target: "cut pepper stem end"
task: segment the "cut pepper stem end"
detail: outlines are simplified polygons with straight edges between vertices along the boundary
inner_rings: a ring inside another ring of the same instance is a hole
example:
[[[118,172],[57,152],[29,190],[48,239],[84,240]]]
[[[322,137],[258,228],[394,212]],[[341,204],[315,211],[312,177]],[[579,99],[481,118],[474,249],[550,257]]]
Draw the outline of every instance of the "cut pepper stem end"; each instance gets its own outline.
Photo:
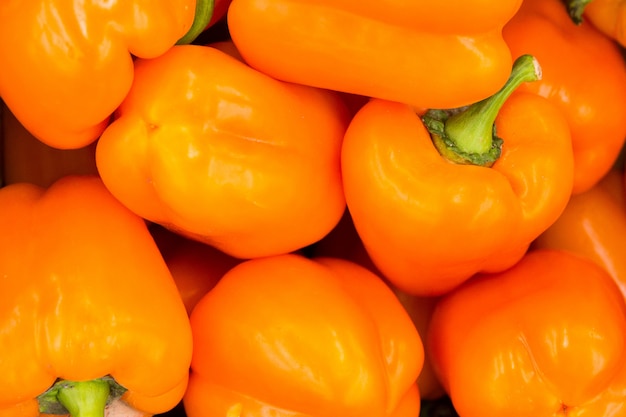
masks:
[[[566,3],[567,10],[570,17],[573,22],[577,25],[582,24],[583,20],[583,15],[585,7],[593,0],[568,0]]]
[[[541,68],[535,58],[530,55],[523,55],[515,60],[510,76],[504,86],[494,95],[467,107],[449,110],[430,110],[421,118],[430,133],[434,144],[443,157],[454,163],[487,166],[492,166],[501,154],[502,140],[496,136],[495,121],[502,106],[510,96],[522,83],[535,81],[541,79]]]
[[[188,32],[180,39],[175,43],[178,45],[190,44],[204,31],[211,20],[214,9],[214,0],[196,0],[194,20]]]
[[[105,414],[105,408],[110,402],[123,394],[126,390],[118,384],[110,376],[86,381],[81,381],[59,380],[49,389],[38,397],[39,405],[39,411],[44,414],[70,415],[72,417],[103,417]]]

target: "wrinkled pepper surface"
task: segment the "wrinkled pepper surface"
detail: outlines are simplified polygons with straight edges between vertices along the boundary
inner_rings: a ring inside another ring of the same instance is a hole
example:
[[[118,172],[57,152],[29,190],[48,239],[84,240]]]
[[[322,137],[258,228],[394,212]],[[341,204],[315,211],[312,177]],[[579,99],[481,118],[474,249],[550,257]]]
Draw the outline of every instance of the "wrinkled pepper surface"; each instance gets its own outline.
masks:
[[[281,82],[257,71],[225,52],[209,46],[185,45],[174,47],[157,59],[136,61],[134,85],[116,113],[116,117],[99,139],[96,150],[96,163],[103,182],[120,201],[140,216],[185,236],[211,245],[232,256],[248,258],[291,252],[316,242],[329,232],[339,220],[345,208],[340,165],[341,142],[349,121],[347,108],[339,96],[330,91]]]
[[[518,263],[503,273],[479,274],[442,298],[436,307],[425,343],[435,368],[459,415],[465,417],[591,416],[598,417],[622,416],[626,411],[626,305],[619,289],[608,273],[593,261],[570,252],[544,249],[530,252]]]
[[[13,184],[0,189],[0,347],[0,415],[14,417],[37,417],[40,413],[65,414],[83,417],[102,416],[107,403],[117,396],[132,409],[149,414],[163,413],[171,409],[181,400],[187,384],[192,344],[191,329],[186,311],[165,263],[143,220],[121,205],[95,176],[65,176],[47,189],[28,183]]]
[[[624,192],[623,174],[617,170],[611,170],[597,185],[585,192],[572,197],[561,216],[544,232],[533,242],[532,246],[535,250],[541,248],[566,250],[589,258],[596,262],[606,270],[615,280],[622,292],[626,297],[626,247],[625,243],[626,229],[626,204],[624,204]]]
[[[142,0],[94,2],[76,2],[68,0],[3,0],[0,4],[0,61],[3,65],[0,80],[0,96],[23,125],[37,138],[50,146],[65,149],[84,147],[95,140],[105,128],[111,114],[127,94],[133,79],[133,57],[152,58],[165,52],[190,30],[194,21],[196,0],[179,0],[160,2]]]
[[[560,110],[548,100],[533,93],[515,91],[516,86],[539,76],[535,61],[529,55],[516,60],[510,80],[499,93],[460,112],[428,112],[421,118],[409,105],[377,99],[370,100],[352,119],[343,143],[342,170],[346,200],[356,229],[371,259],[383,275],[399,289],[413,295],[433,296],[445,293],[479,271],[496,271],[510,267],[521,258],[532,241],[558,218],[570,198],[573,179],[573,155],[568,124]]]
[[[542,68],[542,80],[520,86],[520,90],[533,92],[545,97],[557,105],[567,118],[570,128],[574,153],[574,182],[572,192],[576,194],[589,189],[610,170],[618,156],[626,138],[626,64],[618,45],[587,22],[577,26],[571,20],[561,0],[525,0],[518,12],[504,27],[503,35],[514,57],[524,54],[531,54],[537,58]]]
[[[323,88],[404,103],[419,107],[451,108],[470,104],[490,96],[500,89],[508,77],[512,61],[510,52],[502,38],[501,29],[520,7],[521,0],[504,0],[496,2],[485,0],[410,1],[392,0],[369,2],[354,0],[270,0],[261,2],[253,0],[232,0],[227,16],[230,35],[245,59],[251,66],[277,79]]]
[[[321,258],[309,259],[293,253],[244,261],[227,272],[212,290],[199,301],[191,315],[194,348],[188,389],[183,400],[188,417],[240,416],[249,417],[262,415],[283,416],[415,417],[419,414],[420,400],[416,380],[422,366],[423,348],[420,338],[408,315],[392,292],[378,276],[355,263],[337,258]]]

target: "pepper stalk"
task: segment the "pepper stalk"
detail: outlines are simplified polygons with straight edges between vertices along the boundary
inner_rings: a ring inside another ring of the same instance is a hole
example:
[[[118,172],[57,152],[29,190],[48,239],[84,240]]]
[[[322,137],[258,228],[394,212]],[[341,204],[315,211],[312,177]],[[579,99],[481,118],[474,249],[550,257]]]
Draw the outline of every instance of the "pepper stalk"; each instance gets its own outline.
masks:
[[[178,45],[183,45],[192,43],[205,29],[211,20],[213,13],[215,0],[196,0],[196,5],[193,23],[187,33],[175,43]]]
[[[483,100],[466,107],[448,110],[430,109],[422,118],[424,124],[430,133],[434,144],[442,156],[452,162],[460,164],[470,164],[489,167],[493,165],[501,154],[502,140],[496,133],[495,120],[502,106],[510,96],[522,83],[535,81],[541,79],[541,68],[535,57],[531,55],[522,55],[515,60],[510,76],[504,86],[495,94]]]

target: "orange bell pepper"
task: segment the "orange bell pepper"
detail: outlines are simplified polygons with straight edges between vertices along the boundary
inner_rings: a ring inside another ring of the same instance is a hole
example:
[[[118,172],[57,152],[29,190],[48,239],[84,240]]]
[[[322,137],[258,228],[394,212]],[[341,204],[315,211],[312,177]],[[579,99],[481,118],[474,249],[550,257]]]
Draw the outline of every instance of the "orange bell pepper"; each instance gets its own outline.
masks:
[[[622,46],[626,46],[626,3],[622,0],[567,0],[568,12],[574,23],[580,25],[586,19],[605,35],[616,41]]]
[[[189,384],[183,402],[188,417],[238,416],[247,417],[264,415],[281,416],[325,416],[368,417],[373,416],[416,417],[419,412],[419,393],[415,382],[422,366],[423,350],[421,340],[408,315],[392,292],[379,277],[355,263],[335,258],[309,259],[299,255],[287,254],[244,261],[225,274],[215,287],[200,300],[191,316],[194,347]]]
[[[434,108],[453,108],[471,104],[494,94],[507,81],[512,61],[511,54],[502,38],[501,29],[520,7],[521,0],[484,1],[418,1],[390,0],[384,1],[330,0],[316,1],[272,0],[261,2],[250,0],[233,0],[228,11],[227,20],[231,37],[248,63],[260,71],[280,80],[409,104],[417,107]]]
[[[532,241],[559,217],[571,194],[573,175],[573,159],[569,126],[558,108],[546,99],[535,94],[514,91],[518,84],[538,77],[533,57],[525,56],[516,61],[510,80],[499,93],[445,119],[445,113],[429,111],[421,118],[407,105],[372,98],[354,117],[345,135],[342,153],[343,180],[347,203],[355,226],[371,259],[384,276],[399,289],[412,295],[435,296],[449,291],[479,271],[496,271],[510,267],[521,258]]]
[[[187,239],[156,224],[150,224],[149,228],[174,280],[179,293],[189,315],[199,300],[216,285],[225,273],[241,261],[229,256],[208,245],[193,240]]]
[[[223,51],[208,46],[187,45],[174,47],[160,57],[150,60],[138,60],[135,65],[135,81],[129,94],[116,113],[116,118],[100,137],[96,151],[96,163],[103,182],[121,202],[139,215],[185,236],[213,246],[234,257],[249,258],[291,252],[313,243],[328,233],[339,220],[345,207],[341,178],[340,159],[341,144],[349,119],[346,106],[338,95],[330,91],[280,82],[251,68]]]
[[[162,2],[144,1],[75,2],[68,0],[3,0],[0,4],[0,59],[2,70],[0,81],[0,96],[23,125],[38,139],[50,146],[63,149],[81,148],[94,141],[104,130],[112,113],[127,94],[133,79],[133,57],[152,58],[161,55],[185,35],[190,33],[190,40],[206,25],[211,13],[207,0],[179,0]]]
[[[620,196],[624,194],[624,186],[622,180],[623,173],[613,169],[593,188],[583,193],[573,196],[558,220],[535,240],[532,245],[533,249],[545,248],[566,250],[590,258],[604,268],[613,277],[623,293],[626,297],[626,246],[624,242],[626,234],[626,206]]]
[[[427,332],[431,316],[437,301],[439,297],[418,297],[405,293],[389,283],[371,261],[357,233],[348,210],[346,211],[337,226],[327,235],[311,248],[312,257],[331,257],[344,259],[359,264],[381,277],[390,287],[409,315],[419,334],[423,338]],[[426,351],[424,355],[422,368],[417,380],[421,400],[433,400],[442,397],[445,393],[433,370]]]
[[[549,99],[562,110],[570,126],[574,156],[574,183],[572,192],[576,194],[589,189],[610,170],[618,156],[626,138],[626,65],[618,45],[600,32],[592,25],[587,23],[577,26],[571,20],[561,0],[525,0],[517,14],[504,26],[503,35],[513,55],[532,54],[541,63],[543,76],[541,80],[520,86],[520,90],[533,92]]]
[[[529,252],[519,263],[504,272],[492,274],[479,274],[442,298],[435,309],[425,342],[435,368],[459,415],[465,417],[591,416],[598,417],[622,416],[626,408],[626,304],[618,288],[608,273],[594,262],[570,252],[544,249]]]
[[[129,408],[145,415],[163,413],[179,403],[187,386],[192,344],[189,320],[173,280],[143,220],[121,205],[95,176],[65,176],[46,189],[29,183],[13,184],[0,189],[0,329],[0,415],[8,417],[37,417],[39,413],[70,414],[74,417],[102,417],[106,403],[118,396]]]
[[[60,149],[51,147],[38,140],[20,123],[6,106],[2,104],[2,118],[0,124],[2,132],[2,184],[7,185],[22,182],[29,182],[43,187],[47,187],[57,180],[66,175],[73,174],[97,174],[97,169],[95,161],[95,142],[79,149]]]

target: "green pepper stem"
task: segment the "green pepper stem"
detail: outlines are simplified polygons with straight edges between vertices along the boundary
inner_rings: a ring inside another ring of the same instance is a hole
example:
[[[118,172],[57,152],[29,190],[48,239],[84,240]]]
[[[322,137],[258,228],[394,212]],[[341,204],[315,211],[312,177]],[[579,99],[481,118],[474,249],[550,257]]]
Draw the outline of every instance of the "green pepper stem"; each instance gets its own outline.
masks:
[[[180,39],[175,43],[178,45],[190,44],[205,30],[212,17],[214,9],[214,0],[196,0],[194,20],[188,32]]]
[[[39,412],[45,414],[70,414],[71,417],[103,417],[105,413],[105,409],[108,404],[121,396],[127,390],[121,386],[110,376],[105,377],[84,381],[59,380],[49,389],[37,397],[39,404]]]
[[[568,0],[567,3],[567,10],[569,15],[571,19],[576,25],[580,25],[583,21],[583,15],[585,7],[593,0]]]
[[[423,117],[424,124],[430,132],[434,143],[441,154],[451,162],[487,166],[491,166],[499,156],[502,141],[495,135],[495,120],[502,106],[510,96],[522,83],[534,81],[541,79],[541,69],[536,59],[530,55],[523,55],[515,60],[509,79],[501,89],[490,97],[464,108],[449,110],[429,110]]]

